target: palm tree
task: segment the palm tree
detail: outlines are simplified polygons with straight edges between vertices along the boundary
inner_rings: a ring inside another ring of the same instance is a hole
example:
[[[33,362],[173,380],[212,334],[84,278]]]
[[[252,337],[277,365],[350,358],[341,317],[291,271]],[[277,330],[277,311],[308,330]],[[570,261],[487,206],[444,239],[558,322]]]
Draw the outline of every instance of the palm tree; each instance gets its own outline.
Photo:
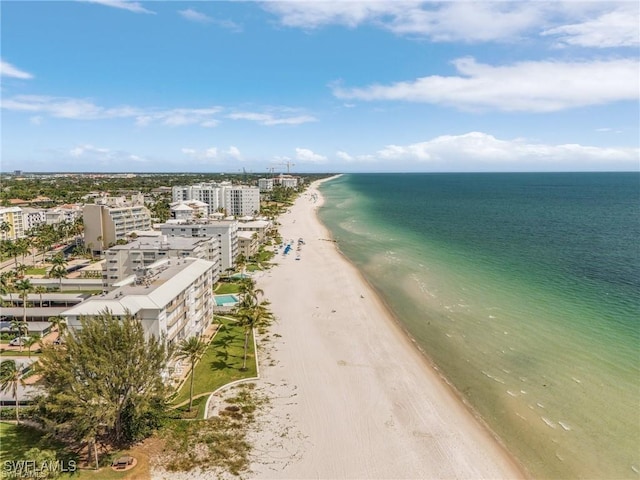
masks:
[[[245,340],[244,341],[244,353],[242,371],[247,369],[246,365],[247,361],[249,336],[252,331],[257,327],[267,324],[273,317],[266,307],[267,302],[262,302],[260,303],[255,303],[252,305],[241,308],[239,312],[240,321],[240,325],[244,327]]]
[[[5,294],[9,293],[12,289],[13,285],[13,280],[15,277],[15,272],[11,270],[4,272],[0,273],[0,294]]]
[[[49,318],[49,320],[53,326],[57,328],[58,334],[58,338],[57,336],[58,340],[66,330],[67,326],[65,318],[60,315],[56,315]]]
[[[2,236],[6,236],[6,235],[10,230],[11,232],[11,224],[6,221],[4,221],[0,223],[0,232],[4,234],[6,234]]]
[[[18,264],[15,269],[16,273],[19,278],[23,278],[25,274],[28,269],[28,266],[24,264],[20,263],[22,264]]]
[[[15,401],[16,409],[16,422],[19,423],[19,405],[17,391],[19,385],[24,386],[25,384],[21,373],[16,364],[15,360],[5,360],[0,363],[0,391],[6,393],[10,391]]]
[[[28,293],[33,290],[33,286],[29,279],[23,279],[15,282],[15,288],[20,292],[20,296],[22,300],[23,306],[23,320],[26,324],[26,312]]]
[[[12,320],[10,324],[10,329],[17,332],[17,337],[20,338],[27,335],[28,331],[28,323],[25,321]],[[19,343],[19,351],[22,352],[23,343],[21,340]]]
[[[27,348],[29,360],[31,357],[31,347],[40,341],[40,335],[36,334],[32,334],[24,343],[25,347]]]
[[[59,291],[61,291],[62,278],[66,278],[67,274],[67,270],[66,267],[59,265],[53,265],[51,269],[50,269],[48,273],[50,278],[55,278],[59,279]]]
[[[42,308],[43,304],[43,302],[42,295],[47,292],[47,289],[43,286],[39,285],[34,288],[34,293],[38,294],[40,299],[40,308]]]
[[[239,306],[242,307],[242,303],[246,300],[249,307],[253,304],[257,304],[259,299],[258,296],[263,296],[264,294],[263,290],[255,287],[255,283],[253,279],[249,278],[244,278],[240,283],[239,288],[239,292],[243,298]]]
[[[179,359],[188,359],[191,365],[190,372],[191,377],[190,382],[190,390],[189,411],[192,411],[192,406],[194,382],[194,372],[195,364],[200,356],[206,351],[208,345],[205,343],[198,337],[193,336],[187,339],[182,340],[178,346],[176,357]]]

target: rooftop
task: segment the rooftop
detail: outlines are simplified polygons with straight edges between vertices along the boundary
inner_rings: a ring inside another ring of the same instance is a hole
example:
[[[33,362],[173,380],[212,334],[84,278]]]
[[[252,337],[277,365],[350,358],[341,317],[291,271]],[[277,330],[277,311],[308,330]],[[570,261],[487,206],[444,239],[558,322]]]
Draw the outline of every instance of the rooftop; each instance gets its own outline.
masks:
[[[159,267],[135,283],[128,285],[92,298],[64,312],[64,316],[87,315],[95,315],[108,309],[113,315],[125,315],[127,311],[134,314],[143,309],[162,309],[200,276],[214,267],[215,263],[200,259],[187,258],[185,259],[168,259],[159,263]]]

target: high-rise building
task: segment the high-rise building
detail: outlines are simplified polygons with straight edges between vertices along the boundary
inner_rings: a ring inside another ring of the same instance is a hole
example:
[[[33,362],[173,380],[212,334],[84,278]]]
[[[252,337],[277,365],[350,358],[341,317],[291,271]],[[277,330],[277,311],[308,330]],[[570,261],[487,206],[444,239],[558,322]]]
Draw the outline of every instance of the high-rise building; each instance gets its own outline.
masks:
[[[170,237],[194,237],[198,238],[209,237],[215,237],[218,241],[218,249],[220,256],[220,267],[223,271],[233,267],[238,253],[238,221],[232,220],[223,220],[207,223],[201,223],[185,222],[181,223],[173,222],[168,222],[158,226],[163,235]]]
[[[149,230],[151,226],[151,215],[148,209],[141,205],[114,208],[104,205],[86,204],[83,209],[84,237],[86,246],[95,252],[101,252],[107,248],[116,244],[117,240],[126,240],[128,235],[136,230]]]

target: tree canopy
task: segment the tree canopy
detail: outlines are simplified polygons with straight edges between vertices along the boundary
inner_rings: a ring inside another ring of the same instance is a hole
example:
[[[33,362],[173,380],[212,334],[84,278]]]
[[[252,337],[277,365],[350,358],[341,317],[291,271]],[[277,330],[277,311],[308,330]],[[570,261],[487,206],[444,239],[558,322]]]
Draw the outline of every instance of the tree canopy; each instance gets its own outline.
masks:
[[[129,314],[120,318],[105,310],[100,316],[81,318],[81,327],[66,335],[65,348],[56,348],[50,345],[43,347],[40,359],[40,369],[46,394],[42,397],[41,408],[46,425],[56,433],[73,440],[95,444],[97,439],[115,445],[125,445],[145,437],[156,427],[165,409],[166,390],[162,376],[171,353],[163,340],[154,337],[146,338],[141,323]]]

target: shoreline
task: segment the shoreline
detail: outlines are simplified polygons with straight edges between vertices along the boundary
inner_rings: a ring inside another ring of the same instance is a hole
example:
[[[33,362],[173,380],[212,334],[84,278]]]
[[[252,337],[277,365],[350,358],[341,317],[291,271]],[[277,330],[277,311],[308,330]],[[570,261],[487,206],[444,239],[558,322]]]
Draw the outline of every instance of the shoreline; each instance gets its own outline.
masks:
[[[271,329],[274,334],[260,360],[271,362],[263,367],[263,378],[257,384],[273,400],[269,417],[263,421],[262,430],[251,435],[257,452],[252,463],[252,478],[418,478],[527,478],[527,474],[483,420],[460,395],[411,337],[376,290],[340,250],[331,235],[316,215],[325,200],[317,187],[334,176],[312,183],[287,212],[279,217],[281,234],[284,239],[305,238],[300,262],[285,258],[257,279],[279,320]],[[317,202],[309,205],[313,193],[317,194]],[[366,416],[349,409],[367,410]],[[322,301],[332,297],[330,308]]]

